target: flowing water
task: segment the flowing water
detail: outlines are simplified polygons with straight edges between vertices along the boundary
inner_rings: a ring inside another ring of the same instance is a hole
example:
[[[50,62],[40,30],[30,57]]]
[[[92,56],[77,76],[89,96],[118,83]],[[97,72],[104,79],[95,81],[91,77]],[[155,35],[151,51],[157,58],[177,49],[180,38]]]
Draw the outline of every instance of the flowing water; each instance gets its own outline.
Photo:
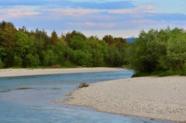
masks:
[[[121,70],[122,71],[110,72],[83,73],[65,74],[51,75],[41,76],[19,77],[4,78],[0,78],[0,123],[169,123],[164,121],[159,121],[123,116],[106,113],[98,112],[92,109],[74,106],[72,106],[56,103],[56,100],[61,100],[67,98],[69,93],[76,89],[80,83],[84,82],[89,83],[101,82],[101,81],[118,79],[131,77],[132,73],[131,71]]]

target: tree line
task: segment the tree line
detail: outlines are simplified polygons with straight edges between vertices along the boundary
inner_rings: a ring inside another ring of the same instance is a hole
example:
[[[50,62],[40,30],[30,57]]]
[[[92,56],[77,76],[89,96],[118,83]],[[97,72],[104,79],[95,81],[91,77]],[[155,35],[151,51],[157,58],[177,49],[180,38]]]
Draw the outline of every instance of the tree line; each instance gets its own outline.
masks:
[[[106,35],[102,40],[94,36],[88,37],[81,33],[76,31],[71,32],[64,35],[58,36],[54,30],[50,36],[46,34],[45,30],[41,30],[37,29],[33,31],[29,31],[24,27],[17,29],[12,23],[4,21],[0,23],[0,68],[4,68],[15,67],[19,68],[46,67],[74,67],[78,66],[95,67],[104,66],[119,67],[123,65],[127,62],[125,58],[126,47],[128,46],[126,39],[120,38],[115,38],[110,35]]]
[[[176,28],[172,29],[168,28],[167,29],[155,30],[151,30],[147,32],[142,31],[138,38],[137,38],[133,44],[131,44],[127,51],[127,56],[128,62],[130,67],[136,71],[136,76],[153,75],[186,75],[186,32],[182,29]]]

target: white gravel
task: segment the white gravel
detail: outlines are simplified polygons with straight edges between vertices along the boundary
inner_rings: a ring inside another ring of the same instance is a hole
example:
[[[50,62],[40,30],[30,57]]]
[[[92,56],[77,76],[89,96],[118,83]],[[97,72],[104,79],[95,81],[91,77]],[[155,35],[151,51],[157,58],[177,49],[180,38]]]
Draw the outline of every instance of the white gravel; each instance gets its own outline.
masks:
[[[161,77],[163,78],[155,77],[143,77],[139,78],[125,79],[110,81],[102,82],[94,84],[88,87],[77,90],[72,94],[69,100],[64,103],[75,105],[88,106],[96,109],[99,111],[109,112],[127,115],[133,115],[143,117],[153,118],[176,121],[186,121],[186,77],[173,76],[175,77]]]

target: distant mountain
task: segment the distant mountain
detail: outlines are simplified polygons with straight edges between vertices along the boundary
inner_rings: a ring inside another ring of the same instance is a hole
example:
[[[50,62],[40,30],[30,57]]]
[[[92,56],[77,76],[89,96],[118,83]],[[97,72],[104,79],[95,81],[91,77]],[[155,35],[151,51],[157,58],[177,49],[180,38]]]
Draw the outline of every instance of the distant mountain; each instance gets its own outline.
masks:
[[[134,42],[136,38],[134,37],[128,37],[130,38],[126,38],[127,42],[129,43],[133,43]]]

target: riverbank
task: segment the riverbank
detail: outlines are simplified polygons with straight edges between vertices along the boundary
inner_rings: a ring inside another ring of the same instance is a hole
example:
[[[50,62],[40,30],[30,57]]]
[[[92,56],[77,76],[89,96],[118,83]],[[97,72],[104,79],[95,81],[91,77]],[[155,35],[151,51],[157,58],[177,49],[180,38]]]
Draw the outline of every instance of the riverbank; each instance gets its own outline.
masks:
[[[65,68],[49,69],[0,69],[0,77],[11,77],[26,76],[41,75],[45,75],[60,74],[77,73],[95,72],[103,72],[114,71],[123,70],[120,68],[114,68],[100,67],[97,67],[93,68]]]
[[[75,91],[71,96],[69,100],[65,103],[73,105],[88,106],[96,109],[99,111],[108,112],[126,115],[131,115],[156,119],[168,120],[181,122],[185,122],[186,120],[186,77],[181,77],[176,76],[172,77],[161,77],[163,78],[155,77],[144,77],[128,79],[115,80],[111,81],[107,81],[90,85],[89,87],[80,89]]]

